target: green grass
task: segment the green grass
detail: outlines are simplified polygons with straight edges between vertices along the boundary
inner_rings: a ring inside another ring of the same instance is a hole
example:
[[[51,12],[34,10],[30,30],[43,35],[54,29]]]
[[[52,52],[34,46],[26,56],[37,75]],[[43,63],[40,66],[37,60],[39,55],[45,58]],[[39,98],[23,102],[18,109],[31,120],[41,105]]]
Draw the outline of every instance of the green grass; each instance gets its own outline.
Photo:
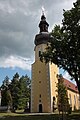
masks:
[[[22,114],[8,113],[1,113],[0,116],[0,120],[58,120],[58,116],[56,115],[52,116],[54,115],[34,115]]]
[[[50,115],[51,114],[47,115],[49,114],[41,115],[36,115],[38,114],[34,115],[29,114],[17,113],[0,113],[0,120],[59,120],[59,115],[58,114],[54,114]],[[73,113],[67,117],[67,120],[80,120],[80,113]]]

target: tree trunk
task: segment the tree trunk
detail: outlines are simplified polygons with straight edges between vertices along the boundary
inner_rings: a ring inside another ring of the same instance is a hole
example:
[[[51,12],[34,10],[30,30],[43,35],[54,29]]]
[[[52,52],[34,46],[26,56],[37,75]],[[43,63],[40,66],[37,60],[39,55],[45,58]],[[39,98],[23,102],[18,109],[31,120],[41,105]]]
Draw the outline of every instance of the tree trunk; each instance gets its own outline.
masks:
[[[80,95],[80,81],[76,78],[75,80],[78,88],[79,93]]]
[[[79,93],[79,110],[80,108],[80,81],[77,79],[75,79],[78,89]]]

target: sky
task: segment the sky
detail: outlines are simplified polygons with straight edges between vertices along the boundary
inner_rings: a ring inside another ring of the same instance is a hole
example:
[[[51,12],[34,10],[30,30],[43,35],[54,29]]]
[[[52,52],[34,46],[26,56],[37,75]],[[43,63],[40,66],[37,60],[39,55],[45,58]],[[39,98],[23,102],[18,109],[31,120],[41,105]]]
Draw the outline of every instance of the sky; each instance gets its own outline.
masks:
[[[68,10],[72,8],[73,6],[73,2],[77,1],[75,0],[0,0],[0,84],[1,86],[2,82],[7,75],[11,80],[13,76],[17,71],[20,75],[20,76],[25,75],[27,74],[31,79],[31,65],[34,61],[34,43],[35,35],[39,33],[39,29],[38,26],[42,12],[42,7],[44,7],[45,11],[46,18],[48,23],[49,23],[49,30],[50,32],[53,28],[55,24],[61,24],[61,22],[63,18],[63,9]],[[69,78],[69,75],[66,73],[64,73],[64,77]]]

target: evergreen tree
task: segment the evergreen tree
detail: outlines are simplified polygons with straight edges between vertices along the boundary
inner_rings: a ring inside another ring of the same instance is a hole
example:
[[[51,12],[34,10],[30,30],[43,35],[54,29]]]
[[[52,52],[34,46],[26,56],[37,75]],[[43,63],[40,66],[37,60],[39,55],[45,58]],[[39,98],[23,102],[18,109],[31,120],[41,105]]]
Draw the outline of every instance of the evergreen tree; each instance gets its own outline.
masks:
[[[12,98],[12,102],[13,110],[15,111],[18,107],[18,98],[19,98],[18,94],[19,88],[19,74],[17,72],[13,77],[13,78],[10,85],[10,89]]]
[[[30,101],[30,80],[28,76],[26,75],[27,76],[22,76],[19,81],[19,89],[18,93],[19,97],[18,102],[18,109],[22,109],[26,107],[28,102]]]
[[[62,120],[64,118],[64,114],[68,113],[70,109],[69,101],[68,98],[67,89],[65,85],[64,84],[64,80],[62,76],[63,75],[59,75],[58,77],[57,90],[58,95],[57,95],[58,109],[60,114],[60,111],[62,111]]]
[[[80,0],[76,0],[78,1],[74,3],[74,7],[70,10],[65,11],[64,9],[62,24],[61,28],[59,25],[56,25],[54,28],[54,29],[51,34],[52,34],[53,38],[53,40],[49,41],[49,42],[46,52],[41,55],[41,61],[44,58],[46,62],[52,61],[51,62],[56,64],[61,68],[62,68],[68,72],[72,79],[73,79],[77,82],[76,83],[80,94]]]
[[[4,87],[8,87],[10,83],[9,81],[9,77],[7,75],[3,81],[1,88],[4,89],[6,88]]]
[[[58,99],[58,105],[60,105],[62,111],[67,111],[69,106],[68,96],[67,91],[67,89],[65,85],[64,84],[64,80],[61,74],[60,76],[59,74],[58,79],[57,87],[58,97],[57,95]]]
[[[12,98],[11,93],[9,88],[10,82],[9,83],[9,78],[10,77],[6,76],[1,87],[1,93],[2,97],[1,100],[1,104],[2,106],[6,106],[11,107],[12,103]]]
[[[30,99],[30,78],[26,75],[27,76],[23,76],[19,78],[19,74],[17,72],[13,77],[12,81],[11,82],[10,88],[12,97],[12,102],[13,100],[12,104],[14,112],[16,109],[24,109],[26,106],[28,101],[29,103]]]
[[[8,108],[12,107],[14,112],[15,110],[19,109],[25,109],[25,108],[30,106],[26,106],[29,104],[30,100],[30,97],[31,93],[30,95],[31,89],[31,82],[30,78],[26,75],[21,77],[20,78],[18,73],[16,73],[13,77],[13,78],[10,83],[9,80],[8,76],[6,76],[1,87],[2,91],[2,102],[1,102],[3,106],[8,106]]]

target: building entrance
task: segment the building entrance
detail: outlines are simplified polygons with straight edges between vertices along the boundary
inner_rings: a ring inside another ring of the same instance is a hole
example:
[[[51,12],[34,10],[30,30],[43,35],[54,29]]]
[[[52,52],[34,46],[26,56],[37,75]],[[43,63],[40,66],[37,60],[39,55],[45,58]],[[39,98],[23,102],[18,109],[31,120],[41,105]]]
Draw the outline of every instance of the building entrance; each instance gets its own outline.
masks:
[[[39,104],[39,113],[42,113],[42,104]]]

